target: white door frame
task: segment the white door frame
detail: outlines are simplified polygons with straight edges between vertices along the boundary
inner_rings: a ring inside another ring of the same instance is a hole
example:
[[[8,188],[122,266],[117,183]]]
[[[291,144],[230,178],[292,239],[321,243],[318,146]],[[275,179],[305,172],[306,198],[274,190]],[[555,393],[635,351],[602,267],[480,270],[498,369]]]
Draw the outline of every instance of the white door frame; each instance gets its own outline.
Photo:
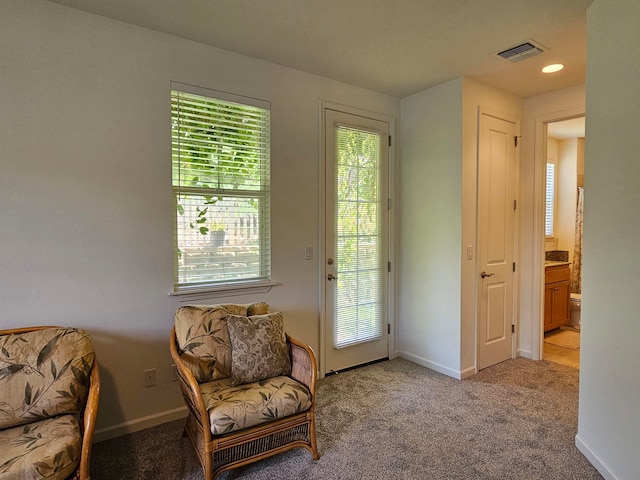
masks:
[[[389,236],[388,240],[389,256],[391,263],[391,271],[388,284],[388,307],[387,318],[391,327],[388,337],[388,346],[389,358],[394,358],[397,354],[397,325],[395,319],[396,306],[395,301],[396,268],[395,241],[395,152],[397,148],[397,141],[395,123],[395,118],[390,116],[332,102],[320,100],[319,105],[319,207],[319,249],[318,253],[319,287],[319,310],[320,314],[319,331],[319,352],[315,352],[319,358],[319,377],[323,377],[326,370],[326,323],[327,319],[326,304],[326,278],[327,274],[325,233],[326,197],[325,185],[326,179],[325,136],[325,124],[326,110],[334,110],[354,115],[370,118],[388,123],[392,144],[389,150],[389,195],[392,207],[389,211]]]
[[[545,189],[547,146],[547,124],[570,119],[585,116],[586,108],[582,106],[548,114],[535,118],[534,169],[535,167],[534,188],[534,200],[533,211],[534,219],[533,232],[534,236],[532,258],[532,283],[533,287],[532,298],[532,304],[533,310],[531,319],[534,323],[531,329],[532,334],[531,343],[533,360],[543,360],[544,338],[544,287],[545,277],[544,273],[545,247]]]

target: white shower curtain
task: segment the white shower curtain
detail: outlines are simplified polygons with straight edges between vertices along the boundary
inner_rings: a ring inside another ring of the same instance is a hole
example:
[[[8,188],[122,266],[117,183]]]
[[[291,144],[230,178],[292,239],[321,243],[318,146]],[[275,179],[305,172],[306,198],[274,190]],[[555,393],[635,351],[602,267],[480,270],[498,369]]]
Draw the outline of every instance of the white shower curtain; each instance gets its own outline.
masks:
[[[581,293],[581,281],[582,259],[582,248],[583,226],[583,217],[584,187],[578,187],[575,233],[575,243],[571,273],[570,284],[570,289],[571,293]]]

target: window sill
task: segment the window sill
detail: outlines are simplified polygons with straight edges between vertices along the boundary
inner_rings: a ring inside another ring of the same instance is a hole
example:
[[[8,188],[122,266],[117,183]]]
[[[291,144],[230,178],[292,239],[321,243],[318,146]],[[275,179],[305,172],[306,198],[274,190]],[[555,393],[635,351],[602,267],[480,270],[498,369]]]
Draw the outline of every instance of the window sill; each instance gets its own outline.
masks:
[[[279,284],[275,282],[269,281],[267,282],[257,282],[232,284],[228,285],[212,286],[188,288],[169,292],[170,296],[179,297],[181,302],[188,302],[194,300],[199,300],[209,298],[227,297],[231,296],[266,293]]]

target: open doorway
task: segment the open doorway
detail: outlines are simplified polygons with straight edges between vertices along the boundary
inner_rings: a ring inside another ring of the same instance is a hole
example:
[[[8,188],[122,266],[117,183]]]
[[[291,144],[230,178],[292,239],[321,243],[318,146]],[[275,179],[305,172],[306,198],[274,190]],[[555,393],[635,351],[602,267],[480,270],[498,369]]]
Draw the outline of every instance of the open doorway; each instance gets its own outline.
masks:
[[[543,359],[579,369],[580,345],[581,286],[582,258],[582,222],[584,195],[584,158],[585,118],[581,117],[547,123],[545,171],[545,215],[544,310],[542,348]]]

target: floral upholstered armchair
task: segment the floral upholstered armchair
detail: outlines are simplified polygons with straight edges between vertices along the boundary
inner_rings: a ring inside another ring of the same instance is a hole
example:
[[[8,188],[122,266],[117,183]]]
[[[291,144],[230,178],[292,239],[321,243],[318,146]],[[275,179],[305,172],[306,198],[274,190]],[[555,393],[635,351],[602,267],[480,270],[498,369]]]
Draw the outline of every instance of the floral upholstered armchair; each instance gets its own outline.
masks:
[[[0,479],[41,479],[56,480],[71,479],[88,480],[91,448],[98,402],[100,380],[91,340],[86,332],[79,329],[55,327],[31,327],[22,329],[0,330]]]
[[[177,310],[170,340],[171,355],[177,367],[180,384],[189,412],[184,432],[194,447],[204,472],[205,480],[216,478],[221,472],[299,447],[307,448],[315,460],[319,458],[315,435],[315,414],[316,358],[310,347],[288,336],[285,332],[281,312],[268,313],[269,307],[265,302],[250,305],[183,306]]]

